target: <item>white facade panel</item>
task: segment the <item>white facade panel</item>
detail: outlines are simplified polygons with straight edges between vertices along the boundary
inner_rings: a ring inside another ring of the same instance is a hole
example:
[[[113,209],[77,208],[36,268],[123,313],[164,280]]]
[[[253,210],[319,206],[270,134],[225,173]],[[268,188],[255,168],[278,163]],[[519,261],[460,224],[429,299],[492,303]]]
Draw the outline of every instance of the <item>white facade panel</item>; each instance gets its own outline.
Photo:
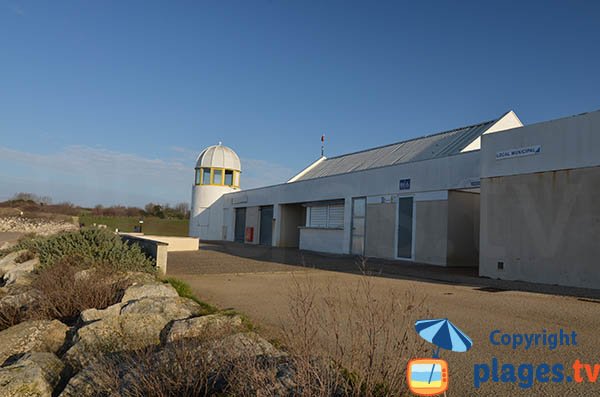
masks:
[[[502,132],[484,135],[481,153],[482,178],[523,174],[597,166],[600,165],[600,111],[580,115],[531,125]]]

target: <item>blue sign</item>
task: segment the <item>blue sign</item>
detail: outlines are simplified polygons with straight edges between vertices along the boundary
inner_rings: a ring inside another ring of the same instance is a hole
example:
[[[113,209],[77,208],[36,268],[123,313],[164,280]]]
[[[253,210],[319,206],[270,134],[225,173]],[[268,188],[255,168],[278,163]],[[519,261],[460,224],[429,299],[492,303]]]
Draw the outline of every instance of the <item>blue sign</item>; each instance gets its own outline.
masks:
[[[411,179],[401,179],[399,183],[399,190],[410,190],[411,183]]]

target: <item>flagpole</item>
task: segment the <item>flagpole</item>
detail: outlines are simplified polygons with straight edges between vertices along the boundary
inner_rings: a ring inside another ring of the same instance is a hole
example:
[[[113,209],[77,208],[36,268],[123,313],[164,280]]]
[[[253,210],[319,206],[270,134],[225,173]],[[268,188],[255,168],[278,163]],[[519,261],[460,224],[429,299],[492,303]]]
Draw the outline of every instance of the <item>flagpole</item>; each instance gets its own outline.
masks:
[[[323,134],[321,138],[321,157],[325,156],[324,155],[324,147],[325,135]]]

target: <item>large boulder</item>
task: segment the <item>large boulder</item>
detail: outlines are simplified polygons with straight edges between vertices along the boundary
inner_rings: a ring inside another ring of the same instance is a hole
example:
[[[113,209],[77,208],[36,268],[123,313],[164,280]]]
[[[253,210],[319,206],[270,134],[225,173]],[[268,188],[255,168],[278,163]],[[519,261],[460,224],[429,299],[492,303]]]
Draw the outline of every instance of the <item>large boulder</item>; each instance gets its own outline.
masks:
[[[81,323],[86,323],[120,315],[121,309],[126,303],[116,303],[104,309],[97,309],[93,308],[82,311],[80,315],[80,319]]]
[[[22,255],[28,251],[26,250],[19,250],[8,254],[0,259],[0,275],[4,275],[7,272],[13,269],[17,264],[16,260]]]
[[[79,371],[79,372],[69,379],[69,382],[59,396],[60,397],[93,397],[98,395],[102,385],[97,385],[103,380],[98,378],[98,371],[95,365],[91,365]],[[115,383],[119,382],[118,378],[113,380]]]
[[[121,301],[124,302],[146,298],[176,297],[178,297],[178,293],[170,284],[160,283],[156,283],[148,284],[134,285],[126,289],[123,297]]]
[[[2,363],[8,358],[15,355],[33,351],[42,352],[49,352],[56,353],[64,344],[69,327],[57,320],[35,320],[33,321],[26,321],[4,330],[0,332],[0,363]]]
[[[16,284],[27,285],[31,283],[30,274],[39,264],[39,258],[33,258],[33,259],[26,261],[22,263],[18,263],[13,267],[4,273],[3,280],[5,285],[10,285],[16,283]]]
[[[238,315],[231,316],[220,314],[213,314],[200,317],[197,317],[174,321],[164,336],[164,341],[168,343],[183,339],[198,338],[207,338],[229,334],[239,330],[242,326],[242,318]]]
[[[199,315],[203,313],[202,307],[191,299],[178,297],[160,297],[156,298],[146,298],[130,301],[123,305],[121,309],[121,314],[135,313],[138,314],[158,314],[170,319],[177,320]]]
[[[16,396],[31,397],[51,397],[54,389],[60,380],[60,375],[65,365],[52,353],[35,352],[26,354],[14,363],[0,368],[0,397],[12,397]]]
[[[272,358],[274,358],[286,356],[286,354],[276,348],[269,342],[257,334],[252,332],[248,332],[246,333],[238,333],[227,337],[219,341],[215,346],[213,350],[215,353],[226,354],[229,358],[244,357],[266,356]]]
[[[74,344],[65,354],[64,358],[76,371],[94,362],[94,358],[109,353],[129,350],[133,350],[152,345],[160,344],[160,334],[167,323],[172,320],[158,314],[145,314],[133,313],[116,316],[110,316],[80,328],[78,330],[74,338]]]

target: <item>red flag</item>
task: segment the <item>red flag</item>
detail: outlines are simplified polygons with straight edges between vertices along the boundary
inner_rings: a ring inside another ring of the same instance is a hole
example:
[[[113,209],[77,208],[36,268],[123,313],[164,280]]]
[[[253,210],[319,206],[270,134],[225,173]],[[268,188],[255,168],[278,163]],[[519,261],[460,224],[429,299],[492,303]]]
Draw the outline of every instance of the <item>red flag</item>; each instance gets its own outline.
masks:
[[[324,133],[321,137],[321,142],[324,142],[325,138],[325,137]]]

